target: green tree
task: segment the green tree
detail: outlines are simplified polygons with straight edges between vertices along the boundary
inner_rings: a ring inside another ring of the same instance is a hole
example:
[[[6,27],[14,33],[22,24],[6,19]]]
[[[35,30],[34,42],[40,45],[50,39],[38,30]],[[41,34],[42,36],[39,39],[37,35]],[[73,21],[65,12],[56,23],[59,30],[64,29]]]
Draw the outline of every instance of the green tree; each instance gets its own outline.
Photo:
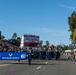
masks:
[[[50,48],[49,47],[49,41],[46,41],[46,49]]]
[[[40,41],[39,42],[39,46],[42,50],[43,44],[42,46],[43,42],[42,40]]]
[[[76,39],[76,27],[73,33],[73,41],[75,41]]]
[[[17,37],[17,41],[21,42],[21,38],[19,37]]]
[[[17,33],[15,33],[17,32],[13,33],[12,39],[17,39]]]
[[[5,37],[6,36],[1,35],[1,39],[2,41]]]
[[[61,47],[61,45],[57,45],[57,49],[60,49]]]
[[[71,30],[71,34],[70,37],[73,42],[74,33],[73,35],[73,33],[76,28],[76,12],[75,11],[70,15],[72,16],[68,17],[69,30],[70,32]]]
[[[68,49],[68,45],[64,45],[63,49],[64,47],[64,50],[67,50]]]

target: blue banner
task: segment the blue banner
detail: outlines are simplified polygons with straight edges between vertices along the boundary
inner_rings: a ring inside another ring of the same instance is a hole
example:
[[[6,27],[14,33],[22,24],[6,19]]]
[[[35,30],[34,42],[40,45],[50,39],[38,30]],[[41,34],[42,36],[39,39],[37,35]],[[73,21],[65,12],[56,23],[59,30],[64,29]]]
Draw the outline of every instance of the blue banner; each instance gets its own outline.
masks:
[[[0,60],[25,60],[26,58],[27,52],[0,52]]]

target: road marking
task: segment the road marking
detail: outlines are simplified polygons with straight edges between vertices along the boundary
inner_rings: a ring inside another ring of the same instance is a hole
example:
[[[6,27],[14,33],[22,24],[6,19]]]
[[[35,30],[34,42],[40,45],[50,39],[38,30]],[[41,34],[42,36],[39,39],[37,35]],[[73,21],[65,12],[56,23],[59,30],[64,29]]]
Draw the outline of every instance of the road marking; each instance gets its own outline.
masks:
[[[0,66],[1,67],[6,66],[11,64],[3,64],[1,65]]]
[[[15,63],[24,62],[22,61],[13,61],[9,64],[0,64],[0,67],[7,66],[11,64],[11,63]],[[8,63],[8,62],[7,61],[7,63]]]
[[[40,66],[38,67],[36,68],[39,69],[42,67]]]
[[[48,62],[45,62],[45,64],[48,64]]]

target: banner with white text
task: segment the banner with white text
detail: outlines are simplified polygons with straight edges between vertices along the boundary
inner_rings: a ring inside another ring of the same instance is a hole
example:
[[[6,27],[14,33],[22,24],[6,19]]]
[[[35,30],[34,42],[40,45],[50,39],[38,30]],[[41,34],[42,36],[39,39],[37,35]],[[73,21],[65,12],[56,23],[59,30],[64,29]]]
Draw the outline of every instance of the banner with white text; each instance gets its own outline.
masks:
[[[25,60],[26,58],[27,52],[0,52],[0,60]]]

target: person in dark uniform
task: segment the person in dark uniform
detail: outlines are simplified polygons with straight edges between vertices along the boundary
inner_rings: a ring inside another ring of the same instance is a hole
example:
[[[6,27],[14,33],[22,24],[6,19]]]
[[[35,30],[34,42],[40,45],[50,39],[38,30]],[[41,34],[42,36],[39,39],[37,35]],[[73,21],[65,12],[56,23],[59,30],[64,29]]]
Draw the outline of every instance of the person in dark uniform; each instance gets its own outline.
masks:
[[[27,53],[28,55],[28,62],[30,66],[31,64],[31,49],[29,49]]]
[[[56,55],[56,59],[57,61],[60,57],[60,53],[57,49]]]

